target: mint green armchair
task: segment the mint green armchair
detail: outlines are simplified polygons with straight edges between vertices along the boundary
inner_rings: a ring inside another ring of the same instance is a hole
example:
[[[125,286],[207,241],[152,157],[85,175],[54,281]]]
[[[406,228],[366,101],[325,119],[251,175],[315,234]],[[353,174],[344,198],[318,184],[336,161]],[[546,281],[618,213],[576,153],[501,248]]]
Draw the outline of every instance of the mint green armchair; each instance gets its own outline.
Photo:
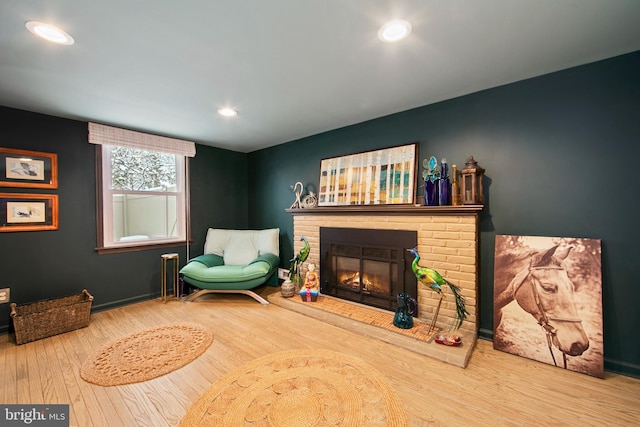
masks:
[[[208,229],[203,255],[191,259],[180,271],[182,281],[201,289],[187,297],[186,301],[192,301],[207,293],[239,293],[248,295],[265,305],[269,303],[252,290],[258,286],[265,284],[273,286],[278,286],[277,272],[279,261],[279,228],[262,230],[242,230]]]

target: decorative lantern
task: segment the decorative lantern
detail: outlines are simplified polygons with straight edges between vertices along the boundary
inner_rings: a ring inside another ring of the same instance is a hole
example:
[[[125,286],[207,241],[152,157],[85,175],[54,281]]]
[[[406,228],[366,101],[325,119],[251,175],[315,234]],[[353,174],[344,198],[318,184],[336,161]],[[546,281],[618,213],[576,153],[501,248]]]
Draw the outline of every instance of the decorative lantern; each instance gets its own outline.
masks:
[[[478,165],[477,161],[474,160],[473,155],[466,159],[465,168],[460,171],[461,181],[461,196],[463,204],[484,204],[483,183],[483,177],[485,170]]]

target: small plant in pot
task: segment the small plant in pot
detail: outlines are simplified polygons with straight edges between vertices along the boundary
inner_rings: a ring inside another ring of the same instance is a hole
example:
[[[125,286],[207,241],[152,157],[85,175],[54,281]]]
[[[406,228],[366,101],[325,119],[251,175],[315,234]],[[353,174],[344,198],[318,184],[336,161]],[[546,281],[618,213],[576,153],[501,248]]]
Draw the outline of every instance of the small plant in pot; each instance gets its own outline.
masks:
[[[305,237],[301,237],[300,240],[304,242],[304,247],[291,259],[290,263],[289,276],[289,280],[292,281],[296,288],[296,290],[300,289],[304,282],[301,273],[301,269],[302,265],[307,259],[309,255],[310,251],[310,245]]]

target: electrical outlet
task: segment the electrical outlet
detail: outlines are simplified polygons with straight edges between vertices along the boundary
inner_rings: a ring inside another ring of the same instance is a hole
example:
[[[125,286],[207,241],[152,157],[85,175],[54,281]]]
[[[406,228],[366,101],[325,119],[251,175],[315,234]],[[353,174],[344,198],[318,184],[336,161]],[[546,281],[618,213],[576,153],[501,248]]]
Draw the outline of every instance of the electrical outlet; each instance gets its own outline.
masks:
[[[2,288],[4,289],[0,289],[0,304],[7,303],[10,301],[10,288]]]
[[[289,277],[289,270],[281,268],[279,268],[278,271],[278,278],[282,280],[287,280]]]

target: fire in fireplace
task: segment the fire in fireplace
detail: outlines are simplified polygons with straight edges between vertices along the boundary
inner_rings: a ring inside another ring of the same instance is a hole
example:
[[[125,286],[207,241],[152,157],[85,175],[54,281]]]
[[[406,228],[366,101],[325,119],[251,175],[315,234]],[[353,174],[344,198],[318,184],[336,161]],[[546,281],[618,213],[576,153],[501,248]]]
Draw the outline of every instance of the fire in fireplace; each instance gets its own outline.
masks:
[[[417,299],[417,281],[410,268],[413,257],[405,250],[417,246],[417,232],[405,230],[383,230],[352,228],[342,228],[320,227],[320,241],[321,293],[356,302],[392,311],[397,308],[397,294],[406,293]]]

